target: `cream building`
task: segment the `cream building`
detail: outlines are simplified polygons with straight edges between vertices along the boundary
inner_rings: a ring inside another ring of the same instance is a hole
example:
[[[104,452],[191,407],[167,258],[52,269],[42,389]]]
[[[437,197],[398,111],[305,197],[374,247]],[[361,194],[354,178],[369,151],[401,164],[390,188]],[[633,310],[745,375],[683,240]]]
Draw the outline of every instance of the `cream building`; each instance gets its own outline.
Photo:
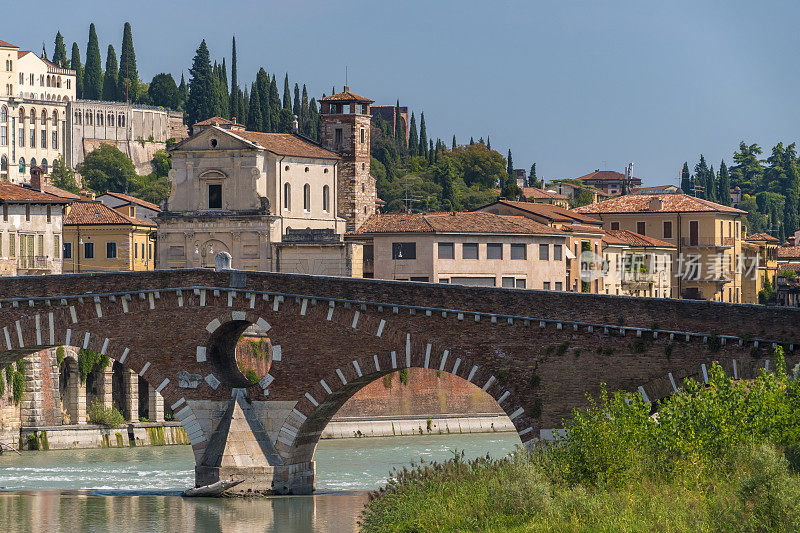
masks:
[[[646,297],[665,298],[672,297],[671,283],[672,279],[671,268],[676,247],[671,243],[625,230],[606,230],[606,234],[603,238],[603,265],[604,269],[603,282],[605,294]]]
[[[380,279],[446,283],[475,286],[556,290],[565,290],[566,264],[566,233],[520,216],[506,216],[483,212],[463,213],[379,214],[371,216],[360,228],[348,235],[369,240],[374,250],[374,277]]]
[[[5,90],[0,91],[0,178],[15,183],[27,182],[30,167],[41,166],[47,174],[55,162],[64,155],[66,142],[67,104],[75,99],[75,71],[61,68],[29,51],[20,51],[18,47],[0,40],[0,76]]]
[[[234,269],[360,276],[361,248],[359,244],[342,242],[346,222],[337,215],[337,176],[340,159],[338,155],[297,134],[251,132],[236,128],[208,125],[193,136],[172,148],[172,192],[165,210],[157,217],[159,268],[212,267],[216,253],[229,252]]]

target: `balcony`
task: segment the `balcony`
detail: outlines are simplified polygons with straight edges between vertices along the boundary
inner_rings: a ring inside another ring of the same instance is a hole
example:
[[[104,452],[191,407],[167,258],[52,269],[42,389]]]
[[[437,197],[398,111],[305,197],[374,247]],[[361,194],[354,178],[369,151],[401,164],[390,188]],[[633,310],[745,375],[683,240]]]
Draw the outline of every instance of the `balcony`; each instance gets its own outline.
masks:
[[[735,241],[734,237],[704,238],[681,237],[681,245],[684,247],[711,248],[733,248]]]
[[[20,271],[24,270],[29,271],[45,272],[51,269],[46,257],[23,256],[19,258],[17,267]]]

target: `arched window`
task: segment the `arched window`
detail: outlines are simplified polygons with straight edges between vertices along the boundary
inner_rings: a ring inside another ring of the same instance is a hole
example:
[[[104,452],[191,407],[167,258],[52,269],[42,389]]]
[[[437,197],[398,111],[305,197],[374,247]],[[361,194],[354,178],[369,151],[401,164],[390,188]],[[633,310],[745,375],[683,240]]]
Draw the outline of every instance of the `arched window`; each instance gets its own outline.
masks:
[[[87,125],[91,125],[92,123],[92,113],[88,111],[86,111],[85,114],[85,124]]]
[[[114,127],[114,115],[113,113],[109,113],[108,116],[108,126]]]
[[[62,81],[60,76],[58,76],[57,79],[57,88],[61,88],[62,84]]]
[[[303,206],[305,211],[310,211],[310,199],[311,195],[310,190],[310,186],[309,184],[305,184],[303,190]]]
[[[31,158],[30,162],[30,166],[31,168],[37,165],[37,160],[35,158]]]
[[[63,101],[65,102],[70,100],[69,99],[67,96],[63,96],[62,102]]]
[[[31,124],[35,124],[36,122],[36,112],[35,108],[32,108],[30,112],[30,116]]]
[[[26,169],[26,165],[25,160],[22,156],[19,160],[19,173],[24,174],[25,174]]]
[[[289,183],[285,183],[284,186],[284,209],[288,210],[291,209],[291,188]]]
[[[103,126],[104,124],[104,117],[103,113],[99,112],[97,114],[97,125],[99,126]]]
[[[8,121],[8,109],[6,106],[2,106],[1,108],[0,106],[0,122],[4,123]]]
[[[53,125],[57,126],[59,118],[58,111],[59,110],[53,110],[52,117]]]
[[[46,78],[46,86],[49,87],[50,87],[51,83],[51,79],[49,75]]]
[[[23,123],[26,117],[25,111],[24,107],[20,107],[19,110],[19,119],[21,124]]]
[[[48,162],[46,158],[43,158],[41,164],[41,166],[45,174],[49,173],[48,172]]]
[[[8,172],[8,160],[6,156],[2,155],[0,158],[0,172],[4,173]]]
[[[41,124],[44,126],[46,126],[48,117],[47,118],[47,113],[45,109],[44,108],[41,112]]]
[[[328,212],[329,212],[330,208],[329,206],[330,202],[330,189],[328,185],[325,185],[323,188],[322,200],[323,204],[323,211]]]

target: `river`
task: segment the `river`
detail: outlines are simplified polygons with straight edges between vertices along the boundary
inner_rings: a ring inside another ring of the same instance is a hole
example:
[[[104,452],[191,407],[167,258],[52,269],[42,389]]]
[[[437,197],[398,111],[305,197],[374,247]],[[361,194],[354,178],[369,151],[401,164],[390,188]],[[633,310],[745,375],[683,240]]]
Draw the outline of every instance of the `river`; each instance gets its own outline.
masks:
[[[449,435],[322,440],[314,456],[317,463],[317,493],[312,496],[278,496],[266,498],[181,498],[180,492],[193,484],[194,462],[190,446],[178,446],[36,452],[23,452],[21,457],[8,452],[0,457],[0,508],[3,532],[56,531],[174,531],[275,532],[288,533],[357,531],[357,519],[367,500],[367,492],[384,484],[392,468],[406,466],[421,458],[430,461],[452,458],[454,450],[463,450],[469,458],[488,454],[501,458],[519,444],[519,438],[513,433],[493,434]]]

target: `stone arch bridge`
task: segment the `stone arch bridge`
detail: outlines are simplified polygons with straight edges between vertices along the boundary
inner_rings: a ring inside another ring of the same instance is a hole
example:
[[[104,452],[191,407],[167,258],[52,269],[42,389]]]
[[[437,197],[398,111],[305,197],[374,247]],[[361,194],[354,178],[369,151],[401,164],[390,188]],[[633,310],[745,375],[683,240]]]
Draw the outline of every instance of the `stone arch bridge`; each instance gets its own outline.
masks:
[[[191,270],[0,278],[0,367],[30,353],[55,346],[68,345],[102,352],[139,375],[160,392],[186,430],[194,449],[198,487],[220,480],[240,480],[235,492],[311,493],[315,484],[314,450],[324,427],[345,401],[366,384],[401,368],[424,367],[457,375],[492,395],[511,420],[524,444],[549,435],[574,408],[584,405],[586,394],[597,393],[604,382],[610,390],[627,389],[652,401],[675,392],[685,377],[705,378],[710,362],[717,360],[736,377],[750,377],[769,365],[773,345],[783,345],[790,365],[798,359],[794,348],[800,344],[800,309],[539,291],[457,287],[446,285],[265,273]],[[256,383],[246,380],[237,367],[233,350],[242,332],[252,324],[268,332],[274,348],[269,371]]]

